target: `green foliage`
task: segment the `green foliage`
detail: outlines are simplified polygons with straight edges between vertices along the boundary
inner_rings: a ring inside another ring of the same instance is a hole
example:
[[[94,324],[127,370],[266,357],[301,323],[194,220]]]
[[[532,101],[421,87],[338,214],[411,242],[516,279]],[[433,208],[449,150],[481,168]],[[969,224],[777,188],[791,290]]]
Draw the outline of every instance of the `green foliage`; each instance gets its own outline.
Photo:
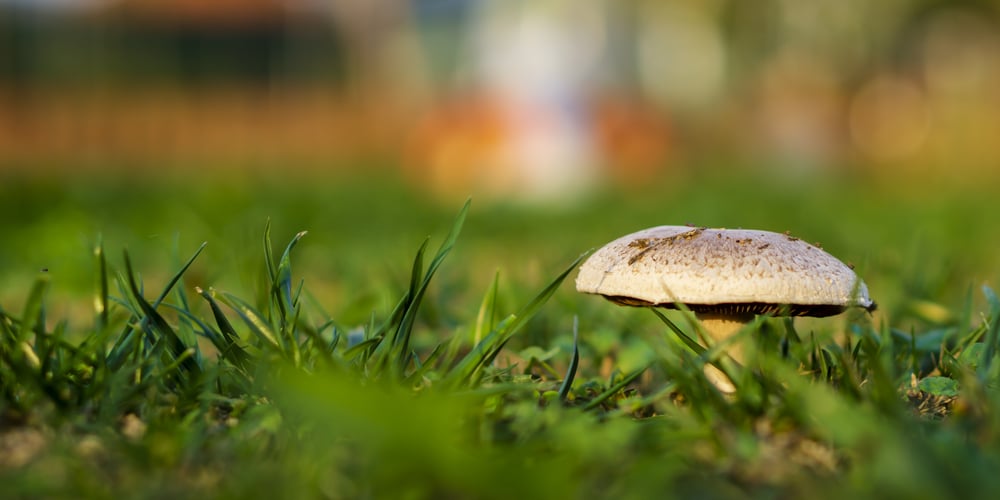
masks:
[[[428,254],[429,238],[417,247],[407,273],[395,281],[395,300],[358,320],[333,319],[313,294],[298,262],[312,244],[303,231],[290,235],[281,256],[274,251],[270,222],[263,231],[263,255],[255,264],[261,281],[247,294],[194,285],[195,300],[188,300],[186,281],[205,279],[203,244],[165,273],[141,276],[127,252],[118,269],[107,259],[101,239],[95,245],[87,276],[94,308],[85,328],[51,318],[53,275],[43,271],[28,285],[18,314],[0,308],[0,477],[11,496],[409,497],[560,498],[923,496],[979,496],[1000,486],[1000,411],[998,347],[1000,302],[988,286],[941,314],[927,300],[896,299],[903,316],[871,316],[863,311],[816,323],[759,317],[729,342],[743,342],[748,362],[742,367],[724,355],[724,345],[701,345],[698,322],[686,311],[622,309],[597,299],[559,292],[584,256],[566,258],[531,292],[500,284],[500,272],[482,278],[483,295],[466,296],[474,270],[444,265],[476,218],[466,202],[434,254]],[[719,392],[701,370],[709,363],[726,372],[738,390],[731,396]],[[359,290],[368,282],[356,278],[345,282]]]
[[[939,376],[933,376],[921,379],[917,386],[920,390],[933,396],[950,397],[954,397],[959,395],[959,386],[957,381],[953,379]]]

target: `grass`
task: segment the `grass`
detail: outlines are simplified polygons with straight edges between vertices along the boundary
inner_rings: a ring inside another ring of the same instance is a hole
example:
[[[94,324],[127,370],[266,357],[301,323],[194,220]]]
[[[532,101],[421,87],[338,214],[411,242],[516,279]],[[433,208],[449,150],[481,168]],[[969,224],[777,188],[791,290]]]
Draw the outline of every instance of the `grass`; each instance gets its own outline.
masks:
[[[786,496],[985,496],[1000,486],[999,362],[1000,302],[989,285],[998,275],[990,198],[931,191],[878,191],[849,184],[796,190],[713,180],[720,192],[708,198],[703,190],[608,194],[585,206],[548,211],[512,206],[442,207],[386,183],[346,184],[331,191],[274,187],[253,196],[233,187],[107,186],[108,205],[79,188],[39,185],[10,188],[5,203],[32,204],[33,220],[5,227],[15,245],[0,251],[10,271],[0,312],[0,474],[5,496],[94,497],[363,497],[602,498]],[[715,355],[685,341],[698,325],[685,313],[622,308],[572,292],[573,272],[585,250],[640,227],[677,222],[793,230],[858,265],[881,309],[873,316],[857,311],[817,322],[758,317],[739,338],[749,345],[747,367],[722,364],[739,388],[732,398],[718,393],[699,369]],[[105,227],[78,226],[80,205]],[[111,250],[113,240],[131,243],[129,251]],[[102,238],[66,233],[92,230]],[[740,205],[752,193],[761,203]]]

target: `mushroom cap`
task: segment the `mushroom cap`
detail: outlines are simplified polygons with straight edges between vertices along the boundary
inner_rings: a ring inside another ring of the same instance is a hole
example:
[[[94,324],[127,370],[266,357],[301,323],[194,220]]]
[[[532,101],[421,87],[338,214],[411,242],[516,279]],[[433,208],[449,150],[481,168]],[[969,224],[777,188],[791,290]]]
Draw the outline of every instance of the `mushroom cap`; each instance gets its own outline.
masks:
[[[866,287],[849,266],[821,249],[789,235],[759,230],[697,228],[686,226],[658,226],[624,236],[597,250],[581,266],[576,282],[577,291],[601,295],[623,305],[673,307],[679,302],[694,311],[724,314],[780,314],[810,316],[827,316],[839,313],[853,305],[870,310],[875,307]]]

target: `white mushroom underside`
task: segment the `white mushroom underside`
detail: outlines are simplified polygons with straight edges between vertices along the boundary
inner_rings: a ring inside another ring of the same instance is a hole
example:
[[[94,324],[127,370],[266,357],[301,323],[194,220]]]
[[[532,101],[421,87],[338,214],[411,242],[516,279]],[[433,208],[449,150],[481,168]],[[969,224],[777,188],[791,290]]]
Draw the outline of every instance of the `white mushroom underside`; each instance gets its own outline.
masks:
[[[752,303],[871,307],[872,303],[864,284],[848,266],[821,249],[789,235],[764,231],[697,228],[682,226],[659,226],[634,233],[615,240],[597,251],[581,266],[576,283],[578,291],[614,297],[628,297],[655,304],[729,304]]]

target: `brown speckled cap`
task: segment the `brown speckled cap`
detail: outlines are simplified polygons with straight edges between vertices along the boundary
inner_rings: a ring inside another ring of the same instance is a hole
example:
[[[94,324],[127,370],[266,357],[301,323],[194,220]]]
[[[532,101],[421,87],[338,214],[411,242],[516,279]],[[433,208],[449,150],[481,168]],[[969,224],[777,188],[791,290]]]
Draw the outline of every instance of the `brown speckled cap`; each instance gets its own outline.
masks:
[[[675,303],[682,303],[694,311],[727,314],[781,314],[811,316],[828,316],[842,312],[847,307],[856,306],[872,310],[874,306],[866,286],[848,266],[821,249],[789,235],[757,230],[699,228],[684,226],[659,226],[624,236],[599,249],[581,267],[576,281],[577,291],[601,295],[624,305],[673,307]]]

